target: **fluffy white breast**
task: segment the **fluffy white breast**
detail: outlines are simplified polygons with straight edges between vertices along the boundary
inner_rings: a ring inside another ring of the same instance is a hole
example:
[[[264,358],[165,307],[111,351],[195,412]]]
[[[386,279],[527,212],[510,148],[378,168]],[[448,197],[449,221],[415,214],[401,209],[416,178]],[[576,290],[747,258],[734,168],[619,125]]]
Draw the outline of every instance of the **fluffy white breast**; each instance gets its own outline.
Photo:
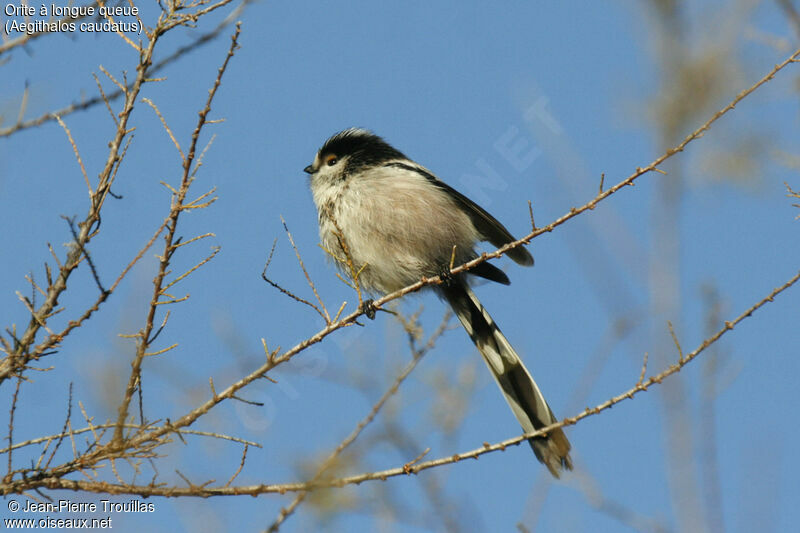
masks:
[[[368,171],[352,175],[344,179],[332,180],[327,176],[316,176],[312,182],[312,193],[318,210],[322,245],[341,259],[344,253],[335,234],[338,224],[357,270],[366,265],[359,279],[363,287],[374,292],[391,292],[418,281],[422,276],[437,276],[445,265],[449,265],[454,245],[456,246],[455,265],[474,257],[474,246],[480,237],[470,219],[446,192],[432,184],[426,177],[415,171],[391,166],[383,166]]]

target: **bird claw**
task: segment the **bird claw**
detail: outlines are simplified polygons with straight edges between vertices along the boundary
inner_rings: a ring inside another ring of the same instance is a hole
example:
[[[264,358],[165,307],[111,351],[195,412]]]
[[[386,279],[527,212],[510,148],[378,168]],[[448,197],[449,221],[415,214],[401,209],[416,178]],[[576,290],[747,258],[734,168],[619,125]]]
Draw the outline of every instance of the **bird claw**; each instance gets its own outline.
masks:
[[[361,302],[360,306],[359,311],[365,314],[370,320],[375,320],[376,310],[373,299],[368,299]]]
[[[447,265],[441,265],[439,273],[439,277],[443,285],[447,287],[451,286],[454,278],[450,271],[450,267]]]

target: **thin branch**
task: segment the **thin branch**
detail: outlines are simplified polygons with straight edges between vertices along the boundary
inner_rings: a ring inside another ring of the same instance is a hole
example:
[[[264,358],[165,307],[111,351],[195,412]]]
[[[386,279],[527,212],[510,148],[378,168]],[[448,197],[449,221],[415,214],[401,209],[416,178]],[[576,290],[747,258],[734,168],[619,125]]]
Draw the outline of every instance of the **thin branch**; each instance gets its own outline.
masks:
[[[63,117],[75,112],[87,110],[103,102],[107,103],[118,98],[134,88],[133,82],[123,89],[112,92],[107,95],[103,94],[84,100],[79,103],[74,103],[55,111],[49,112],[26,122],[19,122],[13,126],[6,128],[0,128],[0,137],[9,136],[19,131],[35,127],[54,120],[56,116]],[[195,49],[210,42],[220,35],[228,26],[237,20],[246,6],[254,0],[244,0],[212,30],[202,35],[191,43],[179,48],[172,54],[152,66],[147,73],[152,74],[156,73]],[[0,46],[0,55],[8,49],[24,44],[30,37],[24,35],[25,41],[21,37]],[[33,37],[37,37],[43,34],[37,34]]]
[[[242,456],[239,467],[225,485],[227,487],[231,485],[231,484],[240,473],[244,466],[246,459],[248,449],[248,445],[246,443],[243,450]]]
[[[425,346],[420,349],[415,349],[413,345],[413,336],[411,336],[412,348],[412,360],[396,378],[392,384],[373,406],[368,414],[359,422],[355,428],[331,453],[322,464],[307,485],[313,487],[336,462],[341,453],[355,441],[361,433],[375,418],[379,412],[389,399],[396,394],[400,386],[416,367],[422,358],[433,346],[446,329],[453,314],[448,310],[445,314],[440,325],[429,338]],[[296,509],[307,497],[309,491],[300,491],[289,506],[282,508],[278,516],[266,531],[270,533],[276,532],[287,518],[293,514]]]
[[[330,317],[324,303],[319,295],[313,282],[304,265],[302,258],[284,219],[281,216],[281,220],[288,238],[294,250],[299,263],[308,283],[318,302],[321,308],[325,312],[323,317],[326,321],[326,323],[330,323]]]
[[[0,56],[9,51],[17,47],[23,46],[27,44],[31,41],[44,35],[64,33],[60,31],[54,32],[50,31],[49,28],[44,30],[25,34],[19,37],[10,40],[0,45]],[[66,24],[83,19],[84,16],[74,18],[68,15],[58,21],[56,27],[61,28]],[[84,5],[84,7],[97,6],[97,1]]]
[[[11,481],[12,471],[13,471],[12,462],[12,455],[11,451],[14,447],[13,439],[14,421],[17,405],[20,388],[21,388],[22,378],[18,377],[14,393],[12,397],[12,401],[9,414],[8,435],[7,439],[9,444],[9,451],[7,461],[7,473],[5,481]]]
[[[66,290],[67,281],[80,262],[83,256],[82,251],[93,237],[92,228],[100,221],[100,210],[111,186],[113,171],[119,158],[123,141],[128,134],[127,125],[137,97],[147,78],[147,72],[152,63],[152,57],[157,39],[163,32],[163,26],[159,25],[153,38],[140,57],[136,77],[131,88],[126,91],[125,103],[119,115],[119,125],[109,145],[109,152],[103,169],[100,173],[98,184],[93,193],[88,211],[82,222],[78,223],[79,231],[75,246],[68,254],[53,285],[48,288],[48,295],[35,314],[31,318],[26,329],[20,338],[14,353],[0,360],[0,384],[18,372],[22,372],[32,357],[29,349],[41,327],[42,319],[47,316],[54,310],[60,296]]]
[[[502,441],[491,445],[487,443],[481,447],[469,451],[419,463],[409,467],[407,463],[399,467],[327,480],[320,480],[313,484],[306,482],[268,485],[264,484],[232,487],[193,486],[187,489],[182,487],[119,485],[102,482],[79,481],[53,477],[19,480],[0,486],[6,493],[16,493],[36,487],[114,494],[135,494],[143,496],[198,496],[255,495],[267,493],[301,492],[324,487],[339,487],[375,480],[385,480],[391,477],[417,474],[422,471],[467,459],[475,459],[485,454],[504,450],[536,436],[545,434],[556,428],[574,424],[583,419],[600,413],[625,400],[631,399],[651,386],[660,384],[663,380],[679,371],[741,322],[800,280],[800,270],[793,277],[731,321],[725,322],[723,327],[706,339],[694,350],[686,355],[682,361],[673,365],[622,393],[592,408],[586,408],[583,412],[532,432]]]
[[[56,445],[52,451],[47,461],[44,466],[44,469],[47,469],[49,465],[52,461],[62,442],[65,436],[67,436],[67,430],[69,426],[71,417],[72,405],[72,395],[73,385],[70,381],[69,388],[68,405],[67,414],[65,418],[64,426],[60,434],[58,439],[56,441]]]
[[[64,130],[67,136],[74,153],[76,159],[78,163],[86,184],[90,199],[94,193],[92,189],[87,172],[74,139],[68,127],[59,116],[54,117]]]
[[[160,258],[158,272],[153,282],[153,291],[144,328],[137,344],[137,352],[132,363],[132,368],[122,401],[118,407],[117,424],[111,444],[112,448],[118,448],[122,446],[123,434],[122,430],[127,418],[131,400],[141,378],[141,365],[148,351],[149,343],[153,329],[156,310],[160,304],[167,303],[159,300],[164,294],[165,288],[164,283],[171,257],[178,242],[175,238],[179,216],[183,210],[184,201],[193,180],[191,176],[191,166],[195,158],[197,142],[211,110],[211,106],[229,62],[238,47],[238,39],[241,29],[241,24],[237,23],[228,52],[218,72],[204,107],[199,113],[198,121],[192,134],[188,153],[182,159],[183,173],[180,189],[173,196],[170,213],[167,218],[164,251]],[[173,299],[172,303],[183,299]],[[220,2],[214,5],[220,5],[225,2]]]
[[[316,305],[298,296],[291,291],[288,290],[266,276],[267,269],[271,263],[274,253],[277,240],[275,238],[261,275],[262,279],[274,288],[296,301],[309,306],[315,310],[323,319],[327,323],[331,322],[326,310],[325,312]]]

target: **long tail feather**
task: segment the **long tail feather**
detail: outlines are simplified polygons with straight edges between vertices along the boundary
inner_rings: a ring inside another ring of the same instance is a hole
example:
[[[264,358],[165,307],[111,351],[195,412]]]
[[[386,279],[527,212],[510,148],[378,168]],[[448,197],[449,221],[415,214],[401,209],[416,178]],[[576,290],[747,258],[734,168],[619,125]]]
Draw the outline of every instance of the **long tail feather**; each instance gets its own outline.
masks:
[[[443,284],[439,289],[450,304],[460,321],[480,352],[503,393],[514,414],[525,432],[530,432],[551,424],[557,421],[539,388],[518,355],[468,285],[459,279],[455,279],[449,284]],[[562,469],[573,469],[569,454],[570,444],[561,428],[557,428],[546,435],[530,438],[529,442],[538,460],[544,464],[557,479]]]

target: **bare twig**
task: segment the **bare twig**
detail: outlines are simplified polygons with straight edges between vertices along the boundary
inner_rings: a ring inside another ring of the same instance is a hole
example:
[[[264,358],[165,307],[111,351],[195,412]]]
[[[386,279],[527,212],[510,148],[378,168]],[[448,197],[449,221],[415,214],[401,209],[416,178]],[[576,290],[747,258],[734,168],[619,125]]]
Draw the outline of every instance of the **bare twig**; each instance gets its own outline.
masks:
[[[22,381],[22,377],[18,377],[14,393],[9,414],[8,435],[7,439],[9,444],[9,451],[7,461],[7,472],[5,481],[11,481],[12,471],[13,471],[12,462],[12,455],[11,451],[14,447],[13,439],[14,421],[18,400],[19,393]]]
[[[13,49],[28,44],[33,40],[48,34],[56,34],[62,32],[51,32],[49,28],[44,30],[35,32],[27,33],[16,38],[8,41],[0,45],[0,56]],[[81,16],[74,18],[68,15],[59,20],[56,26],[60,28],[69,23],[80,20],[85,17]],[[84,6],[98,6],[97,2],[92,2],[88,4],[84,4]]]
[[[71,104],[58,110],[46,113],[36,118],[25,122],[19,121],[13,126],[6,128],[0,128],[0,137],[8,136],[25,129],[36,127],[56,119],[56,116],[63,117],[75,112],[87,110],[101,103],[107,103],[127,94],[125,92],[133,89],[133,83],[124,88],[105,95],[102,90],[100,95]],[[151,67],[148,72],[152,74],[160,71],[167,66],[180,59],[188,53],[201,46],[210,42],[219,36],[228,26],[236,21],[244,9],[252,0],[244,0],[212,30],[202,35],[191,43],[180,48]],[[14,47],[23,45],[31,39],[48,33],[39,33],[21,37],[3,44],[0,48],[0,54]]]
[[[329,316],[326,309],[323,313],[323,311],[320,307],[298,296],[266,276],[267,269],[271,263],[274,253],[277,240],[275,238],[261,275],[262,279],[276,289],[296,301],[311,307],[321,316],[326,323],[330,323],[331,321]]]
[[[17,373],[22,371],[33,356],[30,349],[45,317],[49,316],[57,304],[59,298],[67,286],[67,281],[80,262],[86,248],[93,235],[93,229],[100,219],[100,212],[113,180],[113,172],[119,159],[123,141],[128,134],[127,125],[137,97],[147,78],[147,72],[152,62],[152,58],[157,38],[164,30],[163,24],[165,19],[161,18],[162,23],[157,27],[154,37],[150,41],[148,47],[141,53],[136,77],[130,89],[126,90],[123,108],[119,115],[119,125],[109,145],[109,152],[104,167],[99,176],[99,181],[91,196],[90,206],[82,222],[78,224],[79,231],[75,246],[67,255],[66,261],[60,266],[58,277],[48,289],[47,297],[32,316],[26,329],[20,338],[14,353],[0,360],[0,383]]]
[[[368,414],[358,423],[356,427],[337,447],[324,461],[308,484],[313,487],[336,462],[341,453],[356,440],[361,433],[375,418],[381,409],[390,398],[396,394],[400,386],[416,367],[420,360],[433,346],[446,329],[452,315],[449,310],[444,316],[440,325],[430,337],[425,345],[419,349],[415,349],[413,345],[413,336],[411,337],[412,347],[412,360],[396,378],[392,384],[373,406]],[[266,530],[271,533],[277,532],[281,525],[296,509],[306,498],[308,491],[300,491],[287,507],[282,508],[278,516]]]
[[[658,374],[636,384],[630,389],[578,414],[532,432],[464,452],[415,464],[409,467],[407,463],[401,466],[384,470],[368,472],[334,479],[320,480],[313,483],[303,482],[267,485],[229,486],[212,487],[207,484],[184,487],[157,485],[112,484],[107,482],[71,480],[58,475],[36,478],[18,479],[10,483],[4,483],[0,488],[6,493],[17,493],[38,487],[112,494],[134,494],[144,496],[165,496],[169,497],[190,496],[211,496],[254,495],[270,493],[302,492],[325,487],[339,487],[376,480],[385,480],[391,477],[417,474],[422,471],[458,462],[465,459],[475,459],[485,454],[504,450],[539,435],[545,434],[556,428],[574,424],[585,418],[597,415],[619,403],[632,398],[654,385],[658,385],[666,378],[678,372],[740,323],[800,280],[800,270],[794,276],[731,321],[725,322],[723,327],[707,338],[693,351],[685,355],[683,361],[670,366]],[[131,440],[152,439],[156,432],[135,437]]]
[[[239,467],[237,469],[225,485],[227,487],[231,485],[231,484],[240,473],[244,466],[246,459],[248,449],[248,445],[246,444],[243,449],[242,457],[240,463]]]
[[[164,250],[160,258],[158,272],[153,282],[153,294],[151,299],[145,324],[137,343],[137,352],[131,365],[132,367],[123,399],[118,408],[117,424],[112,441],[112,448],[122,447],[123,427],[127,419],[130,402],[141,380],[141,367],[143,359],[147,355],[153,329],[156,310],[160,304],[166,303],[161,299],[165,294],[165,280],[172,255],[178,242],[175,238],[179,216],[183,211],[185,198],[193,181],[192,168],[195,158],[197,142],[211,109],[211,105],[218,89],[229,62],[238,47],[238,39],[241,29],[241,24],[237,23],[230,47],[210,91],[204,108],[200,111],[198,121],[192,134],[188,152],[184,157],[182,151],[183,174],[179,190],[173,193],[170,213],[167,217]],[[183,299],[172,299],[165,302],[177,302]]]

